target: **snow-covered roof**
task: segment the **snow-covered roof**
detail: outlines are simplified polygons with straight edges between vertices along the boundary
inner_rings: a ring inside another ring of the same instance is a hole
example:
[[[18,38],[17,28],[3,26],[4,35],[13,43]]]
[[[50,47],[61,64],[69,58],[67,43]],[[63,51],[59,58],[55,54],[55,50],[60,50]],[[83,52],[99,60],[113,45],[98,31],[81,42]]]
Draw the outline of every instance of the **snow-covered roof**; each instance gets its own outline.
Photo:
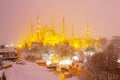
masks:
[[[38,66],[37,64],[29,62],[25,62],[27,63],[24,65],[22,65],[14,63],[13,66],[5,71],[5,74],[7,78],[7,80],[61,80],[51,72],[49,72],[49,70],[47,68]]]
[[[0,49],[0,52],[15,52],[15,49],[11,48],[2,48],[4,49]]]

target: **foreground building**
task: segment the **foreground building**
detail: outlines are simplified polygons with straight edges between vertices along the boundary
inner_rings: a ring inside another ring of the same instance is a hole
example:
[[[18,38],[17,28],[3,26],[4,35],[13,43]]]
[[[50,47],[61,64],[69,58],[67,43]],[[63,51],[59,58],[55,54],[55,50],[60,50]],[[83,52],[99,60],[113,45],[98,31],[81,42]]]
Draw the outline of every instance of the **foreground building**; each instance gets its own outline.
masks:
[[[12,61],[17,59],[17,54],[15,49],[14,48],[2,47],[4,48],[0,48],[0,55],[2,55],[2,59],[5,60],[12,60]]]

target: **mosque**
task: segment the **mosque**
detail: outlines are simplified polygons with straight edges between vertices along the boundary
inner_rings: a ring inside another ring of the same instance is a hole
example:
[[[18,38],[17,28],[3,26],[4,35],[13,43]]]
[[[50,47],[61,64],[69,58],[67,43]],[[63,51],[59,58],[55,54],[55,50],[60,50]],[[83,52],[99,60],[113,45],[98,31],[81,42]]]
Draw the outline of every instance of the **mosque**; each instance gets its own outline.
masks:
[[[31,36],[21,43],[20,43],[19,47],[22,47],[26,42],[30,48],[33,44],[38,44],[42,43],[45,47],[45,45],[49,45],[53,46],[57,44],[63,44],[65,42],[69,43],[69,45],[75,48],[85,48],[91,46],[97,47],[99,43],[99,40],[95,39],[96,38],[91,38],[90,33],[90,28],[88,24],[87,23],[86,32],[86,37],[84,38],[74,38],[74,30],[72,26],[72,28],[71,37],[72,35],[71,39],[67,40],[69,39],[66,39],[65,34],[65,22],[63,17],[62,23],[62,27],[61,27],[62,29],[61,34],[58,33],[55,28],[54,24],[53,22],[52,26],[48,26],[42,27],[40,25],[40,19],[38,15],[37,22],[36,30],[37,28],[37,30],[34,34],[33,27],[34,27],[32,23],[31,24]]]

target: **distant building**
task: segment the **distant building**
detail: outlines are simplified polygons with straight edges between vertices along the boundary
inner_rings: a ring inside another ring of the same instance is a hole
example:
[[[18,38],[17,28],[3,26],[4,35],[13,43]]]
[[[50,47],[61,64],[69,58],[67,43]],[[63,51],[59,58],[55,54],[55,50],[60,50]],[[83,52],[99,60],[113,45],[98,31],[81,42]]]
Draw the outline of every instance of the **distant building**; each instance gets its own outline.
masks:
[[[115,47],[120,48],[120,36],[113,36],[113,39],[111,41],[112,45],[113,43]]]

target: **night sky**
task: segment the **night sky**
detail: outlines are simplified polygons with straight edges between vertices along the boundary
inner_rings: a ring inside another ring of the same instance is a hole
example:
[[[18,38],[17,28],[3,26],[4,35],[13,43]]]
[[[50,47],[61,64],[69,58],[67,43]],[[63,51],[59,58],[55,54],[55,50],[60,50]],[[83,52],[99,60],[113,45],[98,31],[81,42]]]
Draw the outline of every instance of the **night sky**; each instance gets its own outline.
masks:
[[[51,26],[53,21],[55,24],[56,29],[59,33],[61,32],[62,20],[64,16],[65,22],[65,27],[66,32],[65,33],[67,38],[71,37],[71,29],[73,24],[75,35],[75,37],[84,37],[85,35],[85,30],[87,23],[89,24],[91,32],[91,36],[94,37],[105,37],[110,38],[115,35],[120,36],[120,0],[0,0],[0,44],[8,44],[15,43],[15,44],[22,40],[30,34],[30,25],[31,21],[33,22],[34,26],[34,28],[36,28],[37,18],[38,14],[39,14],[41,25],[41,27],[45,27],[43,26],[47,25]]]

